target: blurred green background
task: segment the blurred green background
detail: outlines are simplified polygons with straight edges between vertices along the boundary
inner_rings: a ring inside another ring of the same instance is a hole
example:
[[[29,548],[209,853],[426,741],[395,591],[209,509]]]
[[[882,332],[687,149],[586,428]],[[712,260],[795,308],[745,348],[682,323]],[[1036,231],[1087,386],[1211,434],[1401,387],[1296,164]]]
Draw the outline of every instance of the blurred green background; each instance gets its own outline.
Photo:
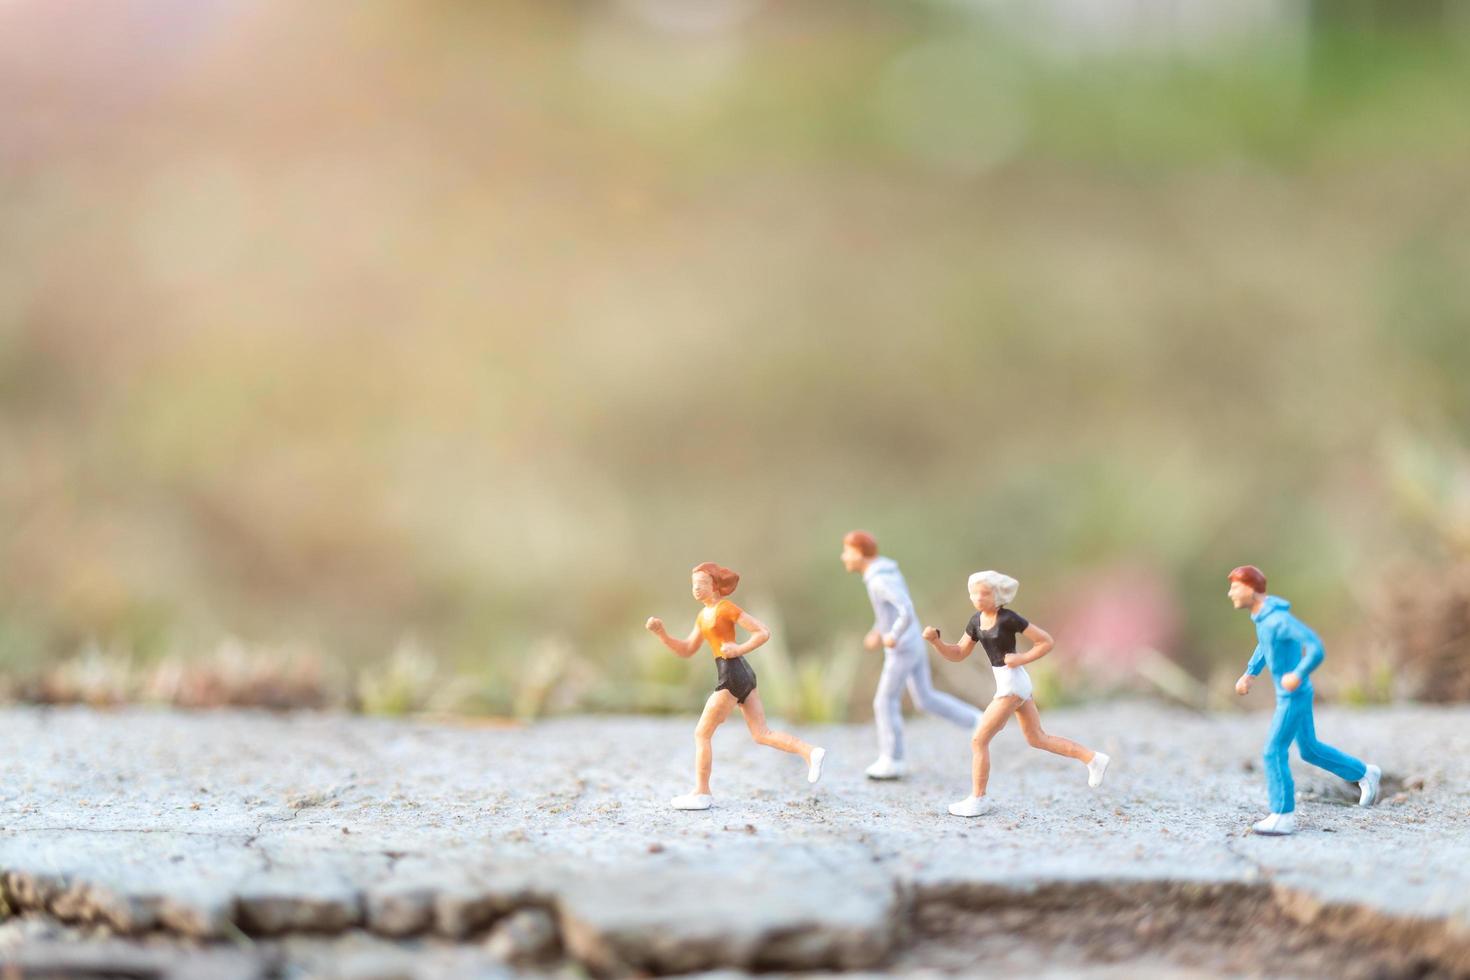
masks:
[[[688,568],[714,559],[743,573],[737,599],[777,631],[755,662],[769,704],[801,719],[865,718],[879,659],[857,645],[871,618],[861,584],[837,563],[842,532],[866,527],[906,571],[922,618],[956,635],[967,617],[966,575],[996,567],[1022,579],[1016,607],[1058,635],[1041,680],[1053,701],[1142,689],[1213,705],[1253,649],[1253,629],[1223,596],[1230,567],[1255,562],[1329,643],[1326,693],[1355,700],[1470,695],[1470,16],[1451,2],[778,2],[671,0],[306,4],[272,0],[10,1],[0,5],[0,675],[13,698],[332,704],[377,711],[691,710],[714,682],[707,653],[679,662],[641,630],[647,615],[692,622]],[[971,665],[943,668],[941,685],[988,698],[990,681]]]

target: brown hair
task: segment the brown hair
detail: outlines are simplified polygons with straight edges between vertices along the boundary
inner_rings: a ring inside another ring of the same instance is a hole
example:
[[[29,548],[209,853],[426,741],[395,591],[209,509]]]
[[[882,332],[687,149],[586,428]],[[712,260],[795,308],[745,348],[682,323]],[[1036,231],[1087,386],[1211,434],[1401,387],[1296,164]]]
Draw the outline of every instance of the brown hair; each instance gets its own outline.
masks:
[[[713,562],[703,562],[692,569],[691,574],[703,572],[709,575],[717,593],[722,596],[727,596],[733,593],[738,585],[739,577],[737,572]]]
[[[1243,565],[1232,570],[1228,577],[1228,581],[1239,581],[1251,587],[1255,592],[1264,593],[1267,587],[1267,580],[1265,574],[1257,567],[1253,565]]]
[[[846,534],[843,539],[843,545],[854,547],[865,557],[875,557],[878,553],[878,544],[872,535],[865,531],[855,530]]]

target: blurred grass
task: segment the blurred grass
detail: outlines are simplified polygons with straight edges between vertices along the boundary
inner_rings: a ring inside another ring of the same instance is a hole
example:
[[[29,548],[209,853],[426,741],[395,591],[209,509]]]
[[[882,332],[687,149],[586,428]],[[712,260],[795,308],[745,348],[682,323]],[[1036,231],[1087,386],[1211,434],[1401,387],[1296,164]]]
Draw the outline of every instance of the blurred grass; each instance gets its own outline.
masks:
[[[297,656],[319,673],[284,685],[310,702],[381,711],[693,710],[708,693],[714,668],[670,657],[637,627],[648,614],[684,623],[689,566],[713,558],[744,573],[741,601],[780,630],[755,661],[767,699],[789,718],[865,717],[877,663],[856,646],[869,616],[861,586],[836,563],[840,533],[864,525],[905,568],[923,619],[958,631],[968,572],[998,566],[1023,580],[1017,607],[1059,634],[1057,658],[1037,678],[1054,702],[1130,686],[1135,647],[1157,648],[1199,680],[1244,662],[1254,638],[1223,600],[1223,572],[1252,560],[1324,636],[1349,699],[1380,699],[1394,639],[1377,640],[1372,596],[1399,562],[1432,571],[1470,553],[1470,138],[1470,33],[1450,14],[1347,14],[1282,5],[1280,19],[1197,32],[1164,30],[1110,4],[1103,35],[1041,6],[871,3],[806,5],[505,3],[327,9],[156,1],[91,12],[100,41],[73,50],[77,12],[24,0],[0,13],[0,666],[15,689],[179,698],[151,680],[197,661],[222,692],[266,683],[214,659],[226,637],[287,679]],[[1080,584],[1142,569],[1158,577],[1176,625],[1109,647],[1074,623]]]

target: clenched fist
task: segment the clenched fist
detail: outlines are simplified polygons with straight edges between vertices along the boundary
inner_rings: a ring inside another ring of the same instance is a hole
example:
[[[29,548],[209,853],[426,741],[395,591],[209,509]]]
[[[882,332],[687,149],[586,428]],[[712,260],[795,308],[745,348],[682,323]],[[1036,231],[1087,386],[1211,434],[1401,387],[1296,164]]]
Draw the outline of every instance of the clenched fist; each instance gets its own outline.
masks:
[[[1249,692],[1251,684],[1251,679],[1250,675],[1243,675],[1237,681],[1235,685],[1235,690],[1238,695],[1244,696]]]
[[[937,640],[940,636],[940,630],[935,627],[931,626],[924,629],[922,635],[923,639],[930,642]]]
[[[655,617],[651,617],[646,621],[645,628],[649,631],[656,634],[660,633],[664,631],[664,625],[660,618]]]

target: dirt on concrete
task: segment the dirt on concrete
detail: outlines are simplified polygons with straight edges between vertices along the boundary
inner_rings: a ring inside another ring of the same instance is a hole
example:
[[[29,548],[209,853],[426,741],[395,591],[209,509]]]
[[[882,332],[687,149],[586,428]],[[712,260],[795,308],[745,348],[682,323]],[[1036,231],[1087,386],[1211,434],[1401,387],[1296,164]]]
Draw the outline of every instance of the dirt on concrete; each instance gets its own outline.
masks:
[[[1260,976],[1368,980],[1396,977],[1456,977],[1470,975],[1470,946],[1440,926],[1361,913],[1343,917],[1340,909],[1325,915],[1311,903],[1267,884],[1177,885],[1163,881],[1112,885],[1105,883],[1053,885],[1024,890],[1002,889],[967,895],[950,890],[927,895],[916,910],[911,938],[888,964],[897,973],[932,971],[954,974],[1028,975],[1114,973],[1131,976]]]
[[[0,773],[0,962],[30,976],[404,977],[744,972],[1149,976],[1252,975],[1367,977],[1470,976],[1470,709],[1319,710],[1318,735],[1383,765],[1390,791],[1380,807],[1359,809],[1336,779],[1301,768],[1298,835],[1270,840],[1246,833],[1264,807],[1258,755],[1267,720],[1259,714],[1209,717],[1135,703],[1042,713],[1049,728],[1108,752],[1115,759],[1103,788],[1089,790],[1082,766],[1029,748],[1014,730],[996,739],[991,815],[967,821],[944,812],[968,788],[967,734],[926,718],[911,724],[910,776],[893,784],[863,779],[874,737],[865,725],[801,730],[831,751],[822,783],[808,787],[799,760],[753,744],[731,725],[716,737],[715,809],[697,814],[670,810],[667,798],[689,789],[692,719],[580,718],[521,728],[377,720],[331,715],[18,708],[0,712],[13,747]]]

